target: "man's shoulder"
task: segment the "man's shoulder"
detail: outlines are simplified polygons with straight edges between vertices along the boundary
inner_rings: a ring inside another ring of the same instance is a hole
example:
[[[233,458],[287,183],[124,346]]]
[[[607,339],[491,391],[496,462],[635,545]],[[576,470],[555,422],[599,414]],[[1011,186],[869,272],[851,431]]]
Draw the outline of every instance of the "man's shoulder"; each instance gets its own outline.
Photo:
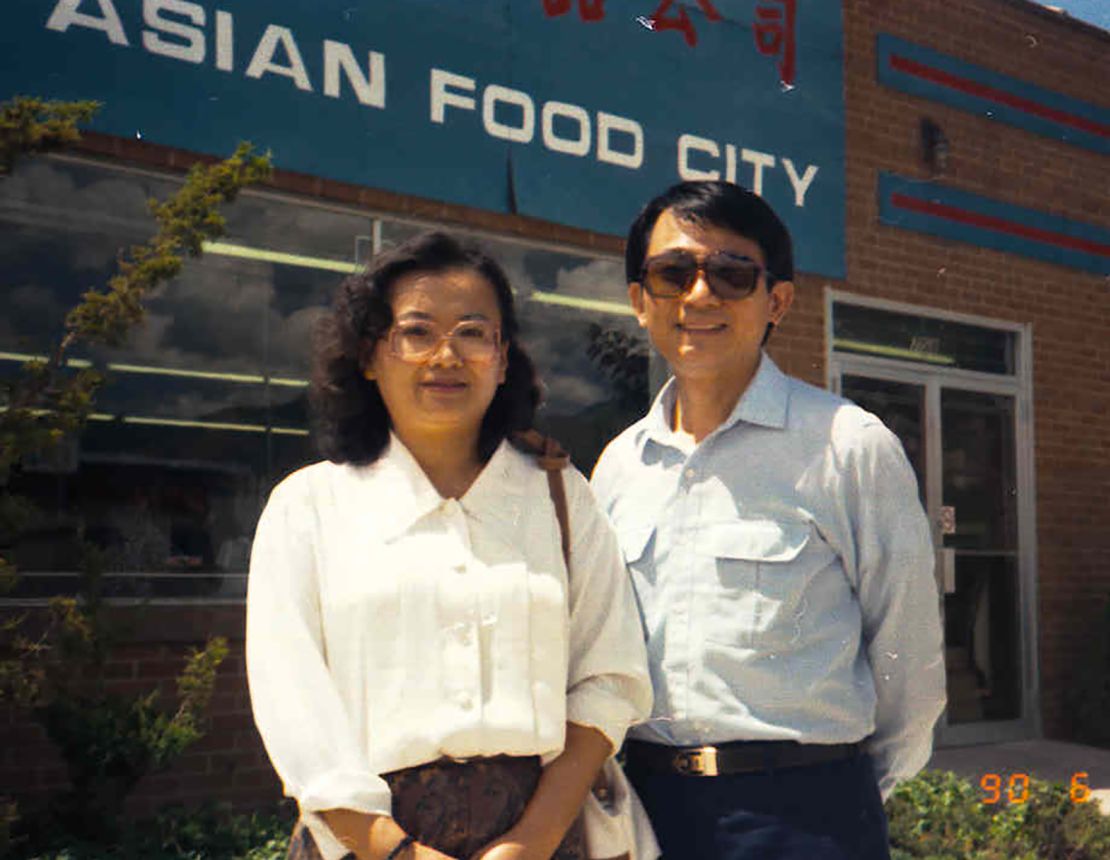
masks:
[[[617,458],[638,450],[640,436],[648,420],[649,416],[645,415],[627,427],[607,443],[599,458],[599,463],[605,459]]]
[[[884,439],[890,432],[880,418],[847,398],[794,377],[786,376],[790,387],[789,414],[789,426],[804,432],[818,432],[837,447],[863,445],[869,445],[879,439]]]
[[[590,478],[590,483],[596,496],[603,505],[607,503],[614,487],[621,483],[620,475],[639,461],[640,437],[648,418],[646,415],[625,429],[607,443],[595,465]]]
[[[846,398],[790,377],[791,390],[789,422],[802,448],[829,458],[837,473],[858,475],[860,480],[885,479],[893,471],[909,473],[911,468],[901,440],[878,416]]]

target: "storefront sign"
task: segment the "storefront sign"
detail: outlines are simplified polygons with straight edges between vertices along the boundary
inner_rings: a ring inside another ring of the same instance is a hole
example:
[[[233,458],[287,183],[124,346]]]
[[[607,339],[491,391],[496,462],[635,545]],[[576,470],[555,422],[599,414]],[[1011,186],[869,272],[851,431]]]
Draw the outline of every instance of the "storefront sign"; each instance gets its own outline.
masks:
[[[241,138],[272,150],[277,167],[327,178],[621,235],[647,198],[681,178],[726,178],[762,193],[786,219],[794,234],[798,269],[838,277],[844,274],[844,114],[840,4],[817,0],[547,0],[387,0],[373,3],[197,0],[16,0],[5,5],[0,65],[0,97],[28,94],[52,98],[93,98],[104,102],[95,129],[204,153],[227,154]]]

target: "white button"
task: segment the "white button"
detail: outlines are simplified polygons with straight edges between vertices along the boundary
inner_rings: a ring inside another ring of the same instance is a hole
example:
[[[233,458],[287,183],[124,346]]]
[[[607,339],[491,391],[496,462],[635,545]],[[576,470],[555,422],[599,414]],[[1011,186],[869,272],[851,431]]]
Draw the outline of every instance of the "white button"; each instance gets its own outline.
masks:
[[[463,574],[467,572],[467,566],[464,562],[460,562],[452,566],[456,573]]]
[[[685,471],[685,476],[688,480],[692,480],[696,478],[697,473],[695,469],[690,468]]]
[[[463,645],[469,645],[472,640],[472,631],[468,625],[461,625],[459,631],[459,638]]]
[[[460,708],[467,711],[471,710],[473,708],[474,704],[473,698],[468,694],[463,693],[458,698],[458,703]]]

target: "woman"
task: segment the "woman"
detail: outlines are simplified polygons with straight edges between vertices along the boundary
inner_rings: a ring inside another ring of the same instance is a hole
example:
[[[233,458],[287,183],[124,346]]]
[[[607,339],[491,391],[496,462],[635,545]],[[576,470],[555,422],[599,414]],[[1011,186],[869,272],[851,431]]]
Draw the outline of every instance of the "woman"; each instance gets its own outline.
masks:
[[[411,239],[344,283],[316,346],[313,398],[325,461],[297,471],[276,487],[260,519],[252,553],[247,606],[247,668],[255,720],[276,770],[303,813],[290,854],[309,857],[410,858],[476,857],[485,860],[582,856],[580,828],[572,827],[595,776],[631,723],[647,718],[651,700],[641,628],[616,542],[577,470],[565,469],[571,544],[569,577],[548,483],[533,457],[508,444],[510,433],[530,428],[539,396],[533,365],[519,345],[510,285],[493,259],[439,232]]]

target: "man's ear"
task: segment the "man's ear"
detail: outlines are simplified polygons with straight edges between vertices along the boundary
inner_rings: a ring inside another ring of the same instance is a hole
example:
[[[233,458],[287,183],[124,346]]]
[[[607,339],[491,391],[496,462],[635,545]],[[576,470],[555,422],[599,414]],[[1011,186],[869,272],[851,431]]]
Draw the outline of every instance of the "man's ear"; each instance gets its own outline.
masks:
[[[647,329],[647,322],[645,308],[644,291],[640,283],[634,281],[629,283],[627,289],[629,300],[639,324],[643,328]]]
[[[778,327],[792,305],[795,293],[795,287],[793,281],[776,281],[770,290],[770,322]]]

